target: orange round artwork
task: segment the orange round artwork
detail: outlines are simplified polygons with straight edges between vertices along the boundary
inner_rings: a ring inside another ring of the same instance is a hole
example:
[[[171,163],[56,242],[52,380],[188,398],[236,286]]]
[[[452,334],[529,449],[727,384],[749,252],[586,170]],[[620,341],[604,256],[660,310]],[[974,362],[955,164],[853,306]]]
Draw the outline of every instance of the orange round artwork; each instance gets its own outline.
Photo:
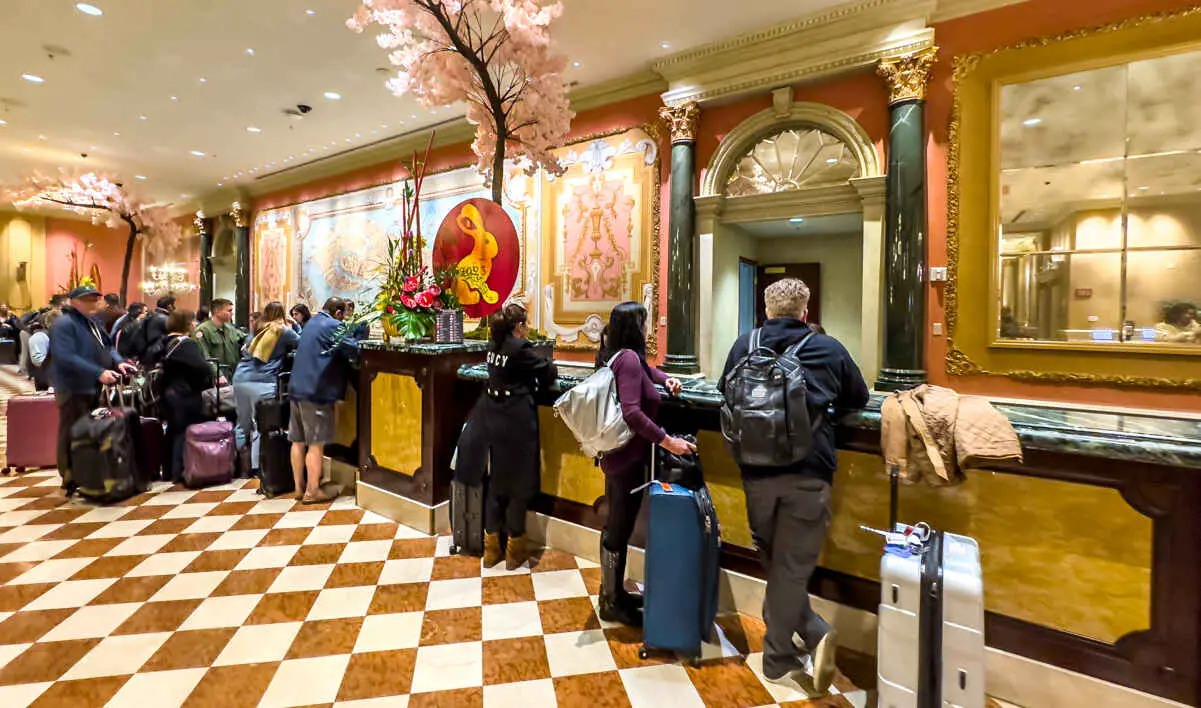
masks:
[[[489,199],[474,198],[463,201],[452,208],[440,225],[433,246],[433,267],[435,272],[453,267],[458,269],[455,291],[467,317],[476,318],[487,316],[500,308],[512,292],[520,267],[520,246],[514,223],[502,207]]]

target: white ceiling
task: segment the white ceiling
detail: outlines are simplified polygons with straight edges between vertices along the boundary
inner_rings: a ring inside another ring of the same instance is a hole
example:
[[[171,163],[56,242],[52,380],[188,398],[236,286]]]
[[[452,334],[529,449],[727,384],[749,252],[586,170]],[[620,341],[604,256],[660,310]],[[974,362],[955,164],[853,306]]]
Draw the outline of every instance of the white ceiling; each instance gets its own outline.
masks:
[[[749,235],[758,238],[790,238],[862,234],[862,213],[850,213],[803,218],[799,220],[787,219],[739,224],[738,227]]]
[[[131,184],[135,175],[145,176],[143,189],[149,197],[175,203],[275,172],[461,116],[460,108],[429,111],[388,93],[378,69],[389,66],[372,33],[355,34],[343,24],[357,6],[357,0],[91,0],[105,14],[96,18],[76,11],[74,0],[6,0],[0,31],[0,121],[0,182],[10,182],[35,169],[75,168],[113,171]],[[568,80],[586,86],[639,72],[652,61],[689,48],[843,4],[843,0],[759,0],[741,3],[715,0],[566,0],[563,17],[552,27],[558,50],[580,65],[568,68]],[[303,121],[291,121],[282,112],[302,102],[314,109]],[[41,85],[22,80],[24,72],[45,78]],[[342,95],[337,102],[322,97],[328,90]]]

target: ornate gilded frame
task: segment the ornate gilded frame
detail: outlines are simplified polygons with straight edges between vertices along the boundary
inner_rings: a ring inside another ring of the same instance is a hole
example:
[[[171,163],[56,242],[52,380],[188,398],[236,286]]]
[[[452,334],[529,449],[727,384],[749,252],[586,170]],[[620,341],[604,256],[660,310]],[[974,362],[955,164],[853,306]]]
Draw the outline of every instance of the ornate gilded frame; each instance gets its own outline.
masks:
[[[642,130],[658,147],[653,167],[650,189],[654,197],[650,201],[651,212],[650,265],[652,292],[652,307],[648,315],[648,322],[646,342],[648,357],[658,356],[658,311],[660,306],[661,256],[661,198],[663,163],[663,134],[659,124],[652,122],[624,126],[608,130],[572,137],[571,141],[555,149],[558,150],[585,145],[595,140],[606,139],[635,130]],[[597,344],[590,342],[563,342],[556,339],[555,348],[564,351],[595,351],[599,348]],[[539,282],[540,289],[547,285],[546,264],[541,262],[539,266],[542,273]],[[546,214],[542,213],[539,228],[544,240]],[[548,245],[542,241],[540,257],[545,258]]]
[[[949,126],[947,190],[947,281],[945,293],[947,335],[946,371],[950,376],[986,375],[1027,382],[1201,391],[1201,355],[1181,356],[1181,351],[1152,347],[1124,348],[1050,343],[1018,344],[997,343],[991,324],[993,316],[961,323],[958,310],[996,314],[993,215],[995,207],[995,170],[997,155],[994,139],[1000,83],[1128,62],[1135,58],[1170,53],[1194,45],[1201,34],[1201,5],[1028,40],[986,52],[954,57],[952,113]],[[1167,365],[1177,377],[1146,376],[1144,372]]]

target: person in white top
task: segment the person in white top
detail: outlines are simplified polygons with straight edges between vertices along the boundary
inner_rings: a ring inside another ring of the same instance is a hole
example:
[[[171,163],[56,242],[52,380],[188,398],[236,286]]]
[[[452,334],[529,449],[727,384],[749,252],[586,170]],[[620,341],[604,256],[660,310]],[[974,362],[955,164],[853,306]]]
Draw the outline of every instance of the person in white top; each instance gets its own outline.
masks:
[[[59,309],[51,309],[42,315],[43,328],[29,336],[29,345],[30,373],[35,383],[35,390],[40,391],[47,391],[50,387],[49,367],[50,351],[50,329],[54,322],[63,312]]]

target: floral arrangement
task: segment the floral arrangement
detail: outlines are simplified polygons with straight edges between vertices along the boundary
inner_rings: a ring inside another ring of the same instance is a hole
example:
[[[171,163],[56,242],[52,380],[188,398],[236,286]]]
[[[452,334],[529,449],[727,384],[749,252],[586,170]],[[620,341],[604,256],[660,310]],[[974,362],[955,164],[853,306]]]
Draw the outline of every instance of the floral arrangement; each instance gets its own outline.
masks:
[[[433,335],[437,310],[456,310],[460,306],[453,287],[457,274],[457,268],[442,269],[435,273],[424,262],[425,241],[421,234],[419,210],[420,195],[433,139],[432,133],[424,157],[419,161],[415,156],[411,167],[412,181],[404,185],[402,196],[402,227],[400,237],[388,237],[386,261],[383,265],[382,282],[373,307],[382,322],[387,337],[398,336],[408,340],[424,339]]]

